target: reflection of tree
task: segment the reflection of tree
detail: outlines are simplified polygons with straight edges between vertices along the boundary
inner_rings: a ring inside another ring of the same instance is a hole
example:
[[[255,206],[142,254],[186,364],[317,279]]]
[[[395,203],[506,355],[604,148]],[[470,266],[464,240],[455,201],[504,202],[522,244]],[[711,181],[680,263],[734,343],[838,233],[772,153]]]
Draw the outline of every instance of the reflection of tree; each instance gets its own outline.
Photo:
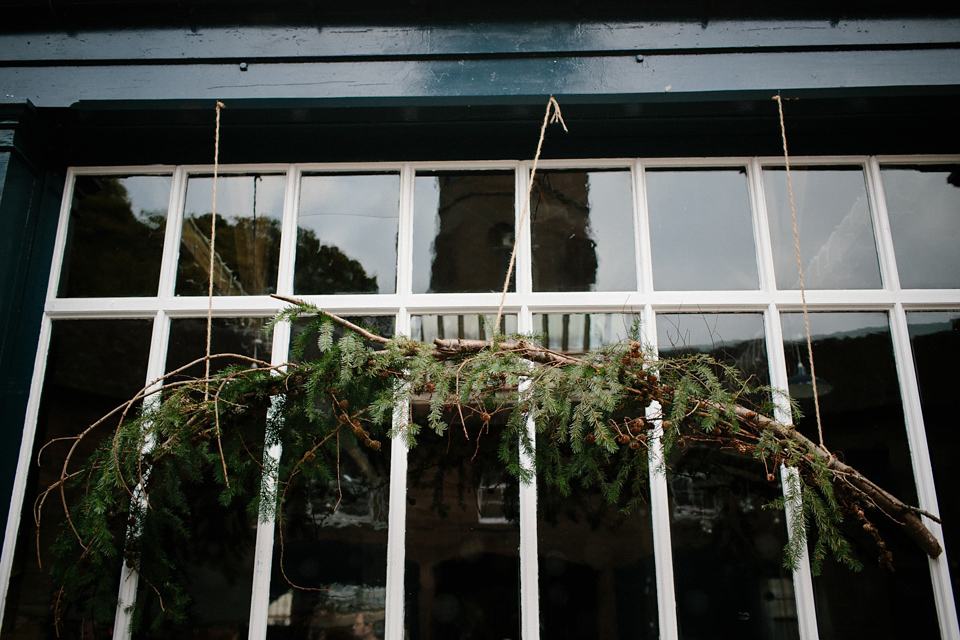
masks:
[[[76,179],[67,247],[62,276],[60,294],[70,297],[90,297],[108,295],[156,295],[164,237],[165,211],[141,211],[135,215],[131,200],[121,177],[111,178],[84,176]]]
[[[379,291],[376,278],[367,275],[360,262],[345,255],[339,248],[321,243],[312,230],[298,227],[297,240],[297,256],[294,279],[296,292],[308,294],[345,293],[375,293]]]

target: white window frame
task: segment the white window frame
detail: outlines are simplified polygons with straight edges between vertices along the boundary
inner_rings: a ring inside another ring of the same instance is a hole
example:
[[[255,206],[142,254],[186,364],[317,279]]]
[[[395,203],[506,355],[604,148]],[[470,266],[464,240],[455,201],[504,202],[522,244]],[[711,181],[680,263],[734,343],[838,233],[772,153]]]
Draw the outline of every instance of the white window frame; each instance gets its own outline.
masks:
[[[646,342],[656,345],[658,313],[750,312],[763,315],[771,385],[786,390],[788,379],[779,314],[802,310],[800,290],[777,290],[762,174],[765,167],[783,166],[783,157],[769,157],[543,160],[541,169],[628,169],[633,177],[636,289],[628,291],[582,292],[532,292],[530,220],[524,220],[517,238],[516,290],[507,294],[503,312],[517,315],[520,332],[532,332],[534,313],[639,313]],[[187,179],[192,175],[213,173],[211,164],[70,168],[67,174],[20,453],[0,563],[0,589],[5,601],[19,526],[31,526],[20,521],[53,320],[96,318],[144,318],[154,320],[146,383],[163,375],[171,319],[206,316],[208,298],[174,296]],[[658,291],[654,289],[645,178],[647,168],[697,168],[743,167],[747,176],[759,280],[756,290],[718,291]],[[84,175],[170,175],[172,180],[157,296],[151,297],[99,298],[57,298],[75,178]],[[277,293],[292,296],[300,179],[304,173],[395,172],[400,175],[397,288],[393,294],[298,296],[337,314],[394,316],[397,333],[409,335],[412,315],[429,314],[495,313],[500,301],[499,293],[413,294],[413,185],[417,171],[504,170],[514,171],[516,222],[519,226],[532,163],[523,161],[231,165],[219,167],[219,175],[265,173],[286,175]],[[883,286],[872,290],[808,290],[806,294],[808,311],[881,311],[889,320],[912,463],[921,508],[936,514],[938,508],[907,324],[907,311],[960,311],[960,289],[901,289],[880,173],[881,164],[958,164],[960,156],[900,156],[795,157],[791,166],[850,165],[863,168]],[[407,460],[405,443],[396,438],[392,443],[386,606],[386,640],[402,640],[404,547]],[[653,446],[650,485],[660,638],[678,639],[666,478],[656,472],[657,448]],[[521,638],[539,640],[536,514],[537,486],[531,483],[520,488]],[[258,526],[249,637],[262,638],[266,635],[274,528],[270,522]],[[960,639],[946,553],[929,563],[942,638]],[[793,577],[801,640],[818,638],[810,566],[805,558]],[[284,305],[267,296],[217,297],[213,301],[213,316],[272,316]],[[136,578],[124,570],[115,632],[118,639],[129,639],[126,606],[136,594]],[[274,336],[272,362],[286,362],[290,336],[289,325],[280,324]],[[409,407],[397,407],[395,422],[404,425]],[[788,423],[790,412],[782,403],[775,415]],[[926,521],[933,534],[944,541],[939,525]]]

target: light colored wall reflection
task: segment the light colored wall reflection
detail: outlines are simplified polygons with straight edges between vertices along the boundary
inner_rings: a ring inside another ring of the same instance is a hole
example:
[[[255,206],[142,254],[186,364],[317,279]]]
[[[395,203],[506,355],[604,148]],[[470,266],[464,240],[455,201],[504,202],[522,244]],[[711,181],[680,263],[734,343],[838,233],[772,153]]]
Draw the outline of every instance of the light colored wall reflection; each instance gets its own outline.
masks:
[[[879,265],[863,171],[860,167],[827,167],[807,168],[791,168],[791,175],[805,288],[814,289],[867,289],[881,287]],[[775,265],[777,287],[781,289],[799,289],[799,278],[788,188],[785,169],[764,169],[763,176]]]
[[[713,170],[649,170],[645,173],[652,248],[654,287],[658,290],[701,290],[756,289],[759,284],[749,196],[745,171],[741,169],[717,169]]]

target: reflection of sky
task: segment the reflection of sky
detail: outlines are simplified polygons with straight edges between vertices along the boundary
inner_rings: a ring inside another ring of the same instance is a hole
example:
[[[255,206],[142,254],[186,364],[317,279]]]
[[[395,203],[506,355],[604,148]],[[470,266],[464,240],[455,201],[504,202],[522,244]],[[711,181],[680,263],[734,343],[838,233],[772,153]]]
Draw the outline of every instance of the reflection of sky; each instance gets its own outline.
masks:
[[[377,175],[344,175],[304,176],[301,185],[298,227],[313,230],[322,245],[335,246],[350,258],[359,261],[368,276],[376,277],[380,293],[394,293],[396,284],[397,240],[399,213],[399,176],[395,174]]]
[[[729,170],[671,171],[650,170],[646,172],[647,197],[652,248],[654,284],[656,290],[699,290],[756,289],[759,284],[747,181],[742,169]]]
[[[278,220],[282,219],[285,179],[283,175],[267,176],[219,176],[217,182],[217,215],[234,223],[238,218],[250,217],[255,213],[257,217],[266,217]],[[188,182],[185,206],[185,216],[202,216],[210,213],[212,209],[213,177],[191,177]],[[256,210],[254,213],[254,195],[256,199]]]
[[[955,327],[954,323],[960,320],[960,312],[907,312],[907,319],[911,338],[915,338],[920,336],[929,334],[954,331]]]
[[[763,317],[759,314],[710,314],[688,313],[686,314],[657,314],[657,322],[658,344],[661,350],[676,349],[699,352],[707,352],[724,347],[733,348],[744,342],[764,339]]]
[[[790,169],[805,284],[806,288],[879,288],[881,284],[879,268],[863,173],[860,167],[810,169],[798,168]],[[799,289],[791,212],[785,171],[781,169],[767,169],[763,173],[778,289]]]
[[[171,181],[171,176],[130,176],[116,179],[125,188],[135,216],[140,219],[154,215],[161,215],[166,217],[169,204]]]
[[[881,173],[901,284],[905,288],[954,288],[960,285],[960,189],[948,183],[949,170],[924,172],[903,168],[884,168]],[[953,166],[954,172],[960,167]]]
[[[811,336],[814,341],[832,338],[854,338],[877,333],[889,333],[889,324],[887,314],[883,312],[825,312],[825,313],[809,313]],[[782,330],[784,342],[806,342],[806,335],[803,314],[799,312],[781,313],[782,325]]]
[[[590,237],[595,241],[598,265],[594,290],[600,291],[621,290],[635,290],[637,285],[635,270],[635,252],[631,174],[625,171],[609,172],[588,172],[587,179]]]

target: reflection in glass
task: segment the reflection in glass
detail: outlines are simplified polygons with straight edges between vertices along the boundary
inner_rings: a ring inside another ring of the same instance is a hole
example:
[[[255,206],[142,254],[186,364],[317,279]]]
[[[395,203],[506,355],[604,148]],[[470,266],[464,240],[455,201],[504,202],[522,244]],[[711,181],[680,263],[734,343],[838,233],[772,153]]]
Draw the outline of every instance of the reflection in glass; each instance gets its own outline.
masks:
[[[530,211],[533,263],[533,290],[538,291],[588,291],[635,290],[637,286],[633,215],[632,180],[630,171],[554,171],[538,172],[531,196]]]
[[[37,461],[40,448],[53,439],[73,436],[133,396],[145,385],[152,326],[150,320],[98,320],[58,321],[53,324],[32,459]],[[64,518],[59,499],[46,501],[39,533],[34,525],[32,510],[38,493],[59,479],[62,465],[72,443],[66,440],[46,447],[38,465],[31,465],[27,481],[19,534],[4,615],[2,636],[29,639],[50,638],[53,634],[53,602],[59,584],[55,584],[48,573],[52,560],[51,548]],[[77,597],[79,604],[65,612],[61,638],[108,638],[112,636],[113,610],[108,604],[105,619],[98,619],[91,597],[96,588],[102,604],[115,600],[119,588],[120,566],[118,561],[115,579],[106,584],[91,585],[90,592]],[[76,461],[88,457],[100,442],[96,437],[84,441],[74,454]],[[126,521],[115,522],[114,535],[123,539]],[[103,424],[101,436],[107,437],[114,423]],[[44,569],[37,567],[38,544]]]
[[[805,288],[811,289],[863,289],[880,288],[881,280],[872,223],[863,172],[860,166],[844,167],[791,167],[791,175]],[[800,289],[789,195],[785,169],[772,168],[762,171],[775,265],[778,289]]]
[[[552,350],[564,352],[585,352],[605,345],[628,340],[636,318],[634,314],[573,313],[554,313],[550,314],[533,314],[534,332],[542,336],[544,346]]]
[[[646,170],[645,175],[652,250],[654,287],[658,290],[698,290],[757,289],[759,284],[749,193],[745,169],[731,169],[692,170],[678,169]]]
[[[960,165],[920,165],[912,167],[887,166],[881,169],[881,176],[890,223],[901,287],[906,288],[960,288],[960,252],[956,251],[960,243]]]
[[[519,639],[519,562],[518,485],[515,478],[506,474],[498,455],[499,427],[496,415],[487,432],[481,422],[467,417],[464,426],[458,421],[442,439],[425,431],[409,454],[407,508],[405,587],[405,638],[412,640],[442,640],[449,638]],[[413,403],[412,418],[419,424],[426,424],[427,403]]]
[[[220,503],[220,488],[208,479],[184,488],[192,518],[184,524],[190,536],[169,541],[170,547],[176,549],[174,570],[190,599],[185,619],[177,622],[166,621],[157,628],[143,629],[133,637],[153,640],[192,637],[246,637],[251,596],[257,515],[248,511],[248,505],[235,500],[228,505]],[[266,318],[213,318],[211,353],[231,353],[270,361],[271,338],[262,331]],[[170,371],[202,357],[205,351],[206,321],[202,317],[172,320],[166,367]],[[145,620],[151,621],[159,613],[158,604],[149,587],[141,581],[138,597],[146,600]],[[249,367],[254,365],[239,359],[225,358],[212,361],[211,371],[216,371],[233,364]],[[263,439],[245,443],[252,457],[259,460],[263,454]],[[205,375],[203,363],[198,363],[176,378]]]
[[[678,618],[681,639],[720,637],[793,640],[799,636],[791,571],[782,568],[782,550],[788,539],[784,512],[762,508],[782,494],[778,473],[768,476],[769,469],[752,457],[702,441],[677,450],[669,460],[670,517]],[[681,356],[704,352],[720,362],[739,368],[744,376],[766,385],[768,379],[763,323],[761,314],[665,314],[657,316],[658,343],[662,356]]]
[[[502,292],[514,240],[515,181],[513,172],[488,171],[484,172],[433,172],[416,175],[414,191],[413,273],[413,292]]]
[[[943,533],[948,557],[955,602],[959,601],[960,587],[960,496],[956,489],[960,482],[960,469],[956,463],[957,435],[956,391],[960,384],[960,370],[956,367],[960,359],[960,312],[915,312],[907,314],[908,323],[918,381],[926,435],[937,491],[939,513],[943,521]]]
[[[423,342],[432,342],[435,338],[446,339],[467,339],[488,340],[492,338],[494,333],[491,328],[496,319],[496,314],[451,314],[447,315],[416,315],[411,317],[411,338]],[[517,316],[513,314],[505,314],[501,316],[499,333],[503,335],[510,335],[518,333]]]
[[[889,492],[909,504],[917,502],[888,320],[886,313],[812,313],[810,319],[817,378],[829,382],[830,392],[819,395],[825,447],[842,455],[842,459]],[[820,635],[823,640],[868,637],[872,638],[937,637],[938,629],[927,558],[898,526],[890,525],[884,516],[872,510],[867,515],[876,523],[892,554],[896,574],[879,568],[876,544],[855,519],[848,517],[842,527],[865,570],[858,574],[828,559],[814,585]],[[809,371],[804,324],[802,313],[781,314],[788,375],[793,375],[800,363]],[[818,442],[813,398],[797,400],[804,415],[797,425],[802,434]]]
[[[248,175],[244,176],[219,176],[217,182],[217,225],[214,262],[214,295],[265,295],[276,291],[285,179],[282,175]],[[210,250],[213,185],[213,177],[193,176],[188,179],[176,284],[176,295],[207,295],[210,272]]]
[[[58,293],[60,297],[157,296],[159,275],[171,184],[170,176],[82,176],[76,177]]]
[[[355,293],[394,293],[396,289],[397,241],[399,218],[399,176],[395,174],[365,175],[336,174],[332,175],[304,175],[301,182],[298,222],[297,255],[295,266],[294,291],[301,294]]]
[[[539,590],[541,638],[580,640],[616,638],[658,638],[657,596],[652,543],[652,526],[647,489],[642,500],[628,515],[620,512],[624,504],[608,504],[598,487],[586,487],[574,482],[569,496],[565,496],[539,476],[537,489]],[[626,338],[633,316],[621,314],[538,314],[533,317],[536,328],[560,324],[566,328],[565,338],[574,334],[567,344],[548,333],[549,348],[568,351],[600,347]],[[635,497],[624,493],[623,502]]]

